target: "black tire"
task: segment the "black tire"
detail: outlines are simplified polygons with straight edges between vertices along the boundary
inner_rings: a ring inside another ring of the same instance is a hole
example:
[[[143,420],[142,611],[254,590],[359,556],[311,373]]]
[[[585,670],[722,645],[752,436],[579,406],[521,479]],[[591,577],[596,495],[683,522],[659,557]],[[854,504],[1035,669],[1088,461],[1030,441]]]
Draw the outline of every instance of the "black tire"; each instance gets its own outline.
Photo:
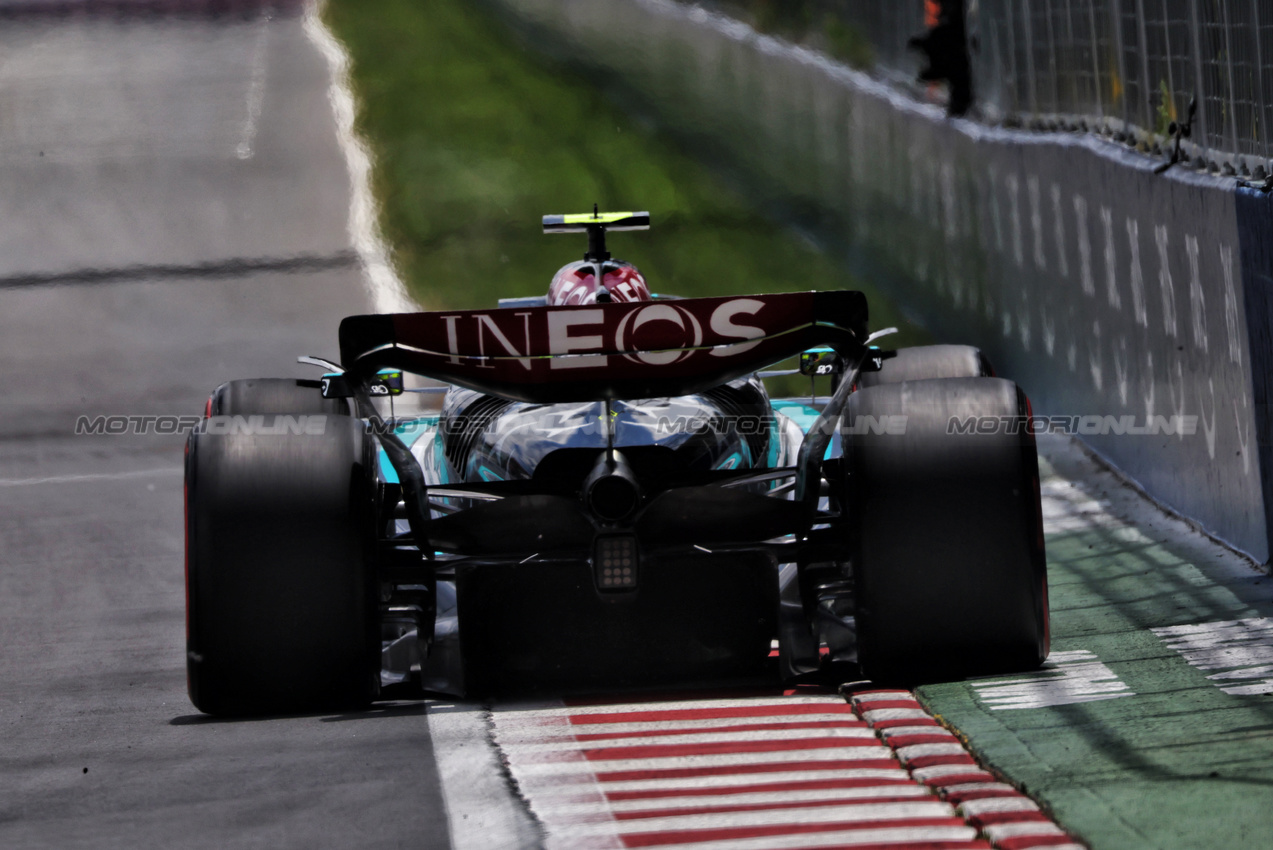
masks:
[[[860,663],[866,676],[879,680],[941,679],[979,673],[1009,672],[1037,667],[1047,655],[1049,643],[1046,574],[1035,440],[1020,426],[1029,412],[1028,400],[1013,382],[995,378],[963,378],[886,384],[854,393],[847,404],[845,443]],[[966,423],[970,417],[1002,417],[1027,433],[999,427],[995,433],[951,433],[950,422]],[[857,419],[868,415],[867,425],[900,424],[884,417],[906,416],[904,433],[879,433]]]
[[[352,410],[348,399],[324,399],[317,381],[306,381],[288,378],[263,378],[230,381],[218,386],[210,396],[206,410],[207,416],[223,416],[260,414],[269,415],[350,415]]]
[[[896,356],[883,360],[881,371],[860,373],[857,383],[859,389],[907,381],[943,378],[991,377],[995,374],[988,359],[978,348],[964,345],[931,345],[897,349]]]
[[[187,551],[186,557],[188,682],[190,698],[198,710],[215,715],[255,715],[359,707],[376,696],[379,680],[378,598],[374,565],[373,441],[361,421],[345,416],[327,416],[322,433],[274,435],[193,432],[188,440],[186,465]]]

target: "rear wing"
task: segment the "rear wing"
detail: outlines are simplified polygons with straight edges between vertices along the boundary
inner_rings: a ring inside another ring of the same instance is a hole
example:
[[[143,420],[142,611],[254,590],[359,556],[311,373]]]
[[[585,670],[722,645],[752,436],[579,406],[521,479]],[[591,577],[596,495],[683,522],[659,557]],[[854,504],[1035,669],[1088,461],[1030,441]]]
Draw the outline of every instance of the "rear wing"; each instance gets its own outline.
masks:
[[[341,322],[339,334],[342,363],[351,376],[366,379],[382,368],[401,369],[511,400],[538,403],[678,396],[701,392],[821,345],[828,345],[853,361],[866,352],[868,310],[865,296],[855,291],[829,291],[651,302],[351,316]]]
[[[542,219],[543,233],[587,233],[592,229],[599,228],[609,231],[621,231],[648,230],[650,226],[650,216],[648,212],[634,212],[600,213],[595,212],[591,214],[545,215]]]

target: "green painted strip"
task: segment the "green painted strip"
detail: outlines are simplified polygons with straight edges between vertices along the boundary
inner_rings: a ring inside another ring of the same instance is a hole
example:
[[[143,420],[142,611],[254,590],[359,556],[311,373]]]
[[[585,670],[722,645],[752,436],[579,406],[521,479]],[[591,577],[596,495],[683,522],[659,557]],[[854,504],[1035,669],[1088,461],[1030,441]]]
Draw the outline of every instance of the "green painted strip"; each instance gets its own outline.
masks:
[[[1044,676],[1013,676],[920,687],[916,692],[929,707],[967,735],[978,754],[1053,810],[1061,824],[1095,848],[1145,848],[1264,847],[1273,845],[1273,694],[1231,695],[1221,687],[1260,688],[1273,647],[1259,644],[1271,633],[1259,622],[1231,628],[1218,636],[1240,634],[1236,648],[1217,655],[1212,647],[1187,656],[1166,641],[1183,646],[1179,634],[1156,635],[1152,629],[1273,616],[1273,579],[1159,511],[1081,454],[1073,445],[1052,437],[1042,443],[1054,656],[1064,661]],[[1028,708],[1001,707],[1006,698],[1029,699],[1061,699],[1065,704]],[[1222,662],[1222,666],[1199,670],[1189,659]],[[1217,633],[1190,631],[1194,646]],[[1236,671],[1241,678],[1208,679]]]

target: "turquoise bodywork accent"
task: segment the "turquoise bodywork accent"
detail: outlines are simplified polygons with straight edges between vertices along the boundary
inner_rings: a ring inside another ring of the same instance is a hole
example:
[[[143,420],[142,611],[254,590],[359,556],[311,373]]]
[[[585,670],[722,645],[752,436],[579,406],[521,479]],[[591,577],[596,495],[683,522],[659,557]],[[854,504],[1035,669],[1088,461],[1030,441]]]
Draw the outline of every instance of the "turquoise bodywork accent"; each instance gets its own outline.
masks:
[[[439,483],[444,485],[450,483],[443,447],[442,441],[435,439],[433,442],[433,447],[435,464],[439,477]]]
[[[383,448],[377,448],[381,481],[385,483],[399,483],[399,479],[396,471],[390,462]]]
[[[781,439],[781,435],[778,426],[778,421],[777,417],[770,417],[770,431],[768,449],[766,463],[766,468],[773,468],[777,466],[777,462],[779,455],[779,446]]]
[[[434,416],[415,418],[398,422],[395,426],[394,433],[400,436],[409,433],[419,435],[409,442],[413,449],[422,440],[429,440],[440,446],[439,441],[433,441],[438,423],[440,417]],[[377,442],[377,455],[380,478],[383,483],[398,483],[399,479],[396,471],[393,467],[382,447]]]
[[[815,424],[820,415],[819,411],[815,408],[794,400],[782,400],[772,402],[773,409],[791,418],[806,435]],[[824,458],[838,457],[842,454],[840,433],[838,427],[833,434]]]
[[[801,402],[789,400],[781,400],[772,402],[773,409],[793,420],[802,431],[807,434],[810,428],[812,428],[820,413],[817,409]]]

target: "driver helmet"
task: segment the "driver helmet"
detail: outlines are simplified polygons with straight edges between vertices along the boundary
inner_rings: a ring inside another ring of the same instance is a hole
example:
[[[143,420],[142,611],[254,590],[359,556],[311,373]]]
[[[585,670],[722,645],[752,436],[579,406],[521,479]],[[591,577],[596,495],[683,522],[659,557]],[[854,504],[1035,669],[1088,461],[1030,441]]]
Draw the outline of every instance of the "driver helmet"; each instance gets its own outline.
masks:
[[[623,261],[608,260],[601,263],[578,261],[562,267],[552,279],[545,302],[550,306],[566,306],[585,305],[600,302],[639,302],[651,300],[651,295],[644,278],[636,267]],[[598,285],[596,271],[598,265],[602,266],[602,283]]]

